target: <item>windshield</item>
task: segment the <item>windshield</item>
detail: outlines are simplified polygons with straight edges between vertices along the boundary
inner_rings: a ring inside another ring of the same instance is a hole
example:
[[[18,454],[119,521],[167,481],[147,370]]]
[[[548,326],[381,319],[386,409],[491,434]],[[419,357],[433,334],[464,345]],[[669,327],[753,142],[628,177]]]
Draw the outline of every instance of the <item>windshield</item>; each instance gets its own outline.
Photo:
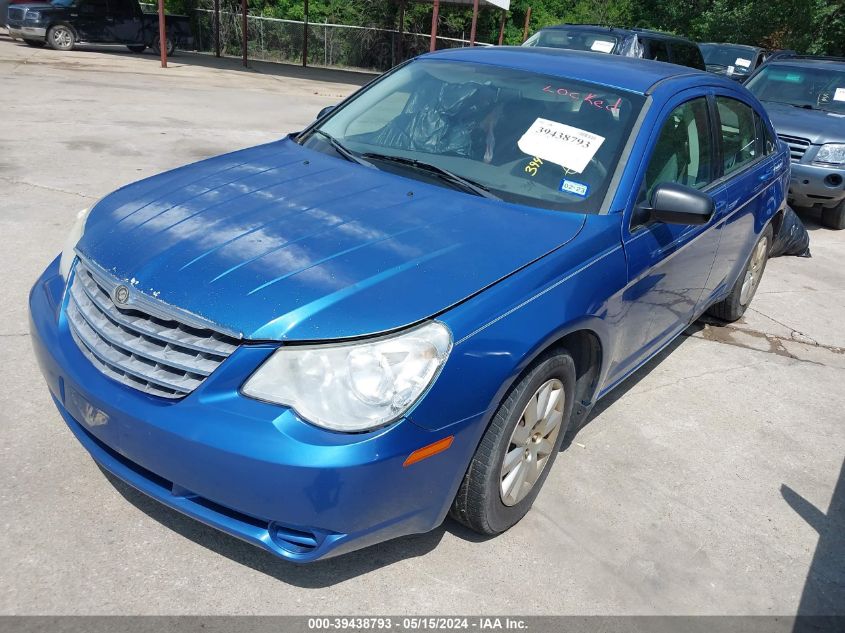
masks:
[[[540,31],[524,42],[523,46],[549,47],[585,51],[590,51],[606,53],[612,53],[619,39],[610,34],[579,29],[549,29]]]
[[[731,74],[746,75],[750,73],[757,53],[753,48],[741,46],[729,46],[714,44],[699,44],[707,70]]]
[[[645,97],[603,86],[495,66],[422,59],[396,69],[329,116],[323,123],[307,131],[297,140],[307,147],[353,160],[364,161],[375,168],[479,195],[485,192],[506,201],[552,209],[597,213]]]
[[[827,67],[804,67],[779,64],[765,67],[745,85],[761,101],[781,103],[809,109],[817,109],[836,113],[845,114],[845,71]]]

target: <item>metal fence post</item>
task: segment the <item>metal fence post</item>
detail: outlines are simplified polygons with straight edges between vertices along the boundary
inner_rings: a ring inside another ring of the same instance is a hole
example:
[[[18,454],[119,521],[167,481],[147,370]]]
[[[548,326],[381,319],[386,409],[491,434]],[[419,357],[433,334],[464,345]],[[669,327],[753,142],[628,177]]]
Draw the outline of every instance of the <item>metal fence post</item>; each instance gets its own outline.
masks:
[[[303,30],[304,28],[303,37],[302,62],[303,67],[307,66],[308,44],[308,13],[309,7],[308,0],[304,0],[304,13]]]
[[[242,0],[242,44],[243,66],[248,67],[248,30],[247,13],[248,9],[247,0]]]
[[[158,0],[159,43],[161,63],[161,68],[167,68],[167,42],[165,20],[164,4],[163,0]]]
[[[431,29],[430,48],[430,52],[434,52],[436,49],[436,43],[437,29],[439,9],[439,0],[433,0],[433,5],[432,24]]]

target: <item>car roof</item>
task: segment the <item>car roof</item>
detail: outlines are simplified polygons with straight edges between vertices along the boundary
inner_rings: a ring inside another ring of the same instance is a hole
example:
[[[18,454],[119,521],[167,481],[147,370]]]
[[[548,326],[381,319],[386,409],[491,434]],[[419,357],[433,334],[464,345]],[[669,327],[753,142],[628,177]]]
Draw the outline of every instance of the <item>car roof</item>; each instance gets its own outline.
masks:
[[[736,83],[701,70],[669,63],[603,53],[540,47],[503,46],[499,47],[472,47],[449,49],[427,54],[425,58],[481,63],[605,85],[637,93],[644,94],[656,83],[675,77],[686,76],[699,76],[713,83],[731,86]]]
[[[800,56],[787,56],[785,57],[778,57],[767,62],[766,66],[777,65],[800,67],[812,66],[831,67],[838,70],[845,70],[845,58],[804,57]]]
[[[702,42],[698,45],[720,46],[736,48],[748,49],[758,51],[765,50],[761,47],[755,46],[735,43],[719,42]]]
[[[696,43],[687,38],[673,34],[649,29],[639,28],[627,28],[585,24],[565,24],[553,25],[541,28],[540,31],[549,30],[556,30],[571,29],[595,32],[602,32],[621,36],[633,34],[645,35],[651,38],[678,41],[692,44]]]

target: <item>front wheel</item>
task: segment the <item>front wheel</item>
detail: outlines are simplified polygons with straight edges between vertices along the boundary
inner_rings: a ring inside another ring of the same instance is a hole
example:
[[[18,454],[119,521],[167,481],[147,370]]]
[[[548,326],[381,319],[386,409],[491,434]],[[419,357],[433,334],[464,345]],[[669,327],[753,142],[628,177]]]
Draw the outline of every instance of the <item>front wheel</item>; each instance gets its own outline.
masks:
[[[176,47],[174,41],[168,36],[166,39],[166,53],[168,57],[172,57],[174,55]],[[151,47],[157,56],[161,54],[161,45],[160,38],[157,36],[154,40]]]
[[[727,298],[708,309],[708,314],[724,321],[733,322],[741,318],[753,299],[763,275],[769,256],[772,243],[773,229],[769,224],[764,230],[755,245],[742,273],[737,280]]]
[[[835,207],[828,209],[823,209],[821,217],[821,221],[823,225],[829,228],[840,230],[845,229],[845,200],[843,200]]]
[[[56,50],[69,51],[73,49],[75,44],[75,35],[71,28],[65,25],[57,25],[50,28],[47,34],[47,40],[52,48]]]
[[[451,516],[468,527],[482,534],[495,534],[503,532],[518,522],[530,509],[540,490],[558,453],[570,420],[574,400],[575,366],[572,358],[565,350],[539,358],[510,391],[504,402],[499,406],[474,455],[450,511]]]

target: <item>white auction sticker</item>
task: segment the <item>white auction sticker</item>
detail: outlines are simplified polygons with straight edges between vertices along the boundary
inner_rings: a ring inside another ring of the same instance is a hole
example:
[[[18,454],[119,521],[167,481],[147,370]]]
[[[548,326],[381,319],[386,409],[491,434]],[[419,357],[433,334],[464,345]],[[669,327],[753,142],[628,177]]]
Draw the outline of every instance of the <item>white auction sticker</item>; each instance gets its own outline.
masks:
[[[845,88],[836,88],[833,98],[834,101],[845,101]]]
[[[591,50],[596,52],[609,53],[613,50],[615,43],[611,41],[595,40],[591,45]]]
[[[743,68],[747,68],[751,65],[751,60],[743,58],[737,58],[735,62],[735,65]]]
[[[525,153],[552,162],[577,173],[582,173],[606,138],[587,131],[543,118],[538,118],[521,137],[518,142],[519,149]]]

